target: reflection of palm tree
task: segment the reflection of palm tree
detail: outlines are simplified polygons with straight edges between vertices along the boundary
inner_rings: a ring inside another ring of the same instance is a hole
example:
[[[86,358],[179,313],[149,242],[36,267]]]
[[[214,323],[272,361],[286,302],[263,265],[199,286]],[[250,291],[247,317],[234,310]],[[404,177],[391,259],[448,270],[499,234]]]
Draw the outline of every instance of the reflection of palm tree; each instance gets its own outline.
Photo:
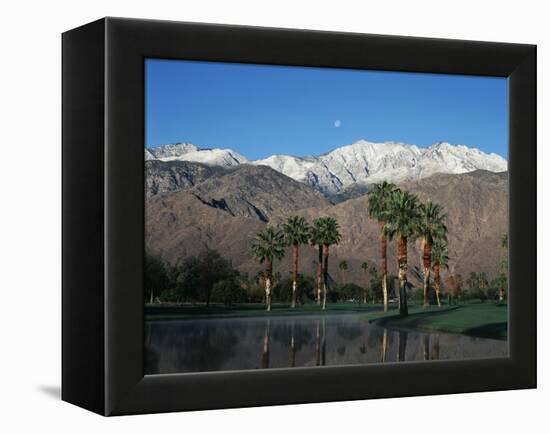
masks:
[[[299,246],[308,243],[310,234],[310,228],[304,217],[292,216],[286,221],[288,222],[282,225],[283,239],[286,245],[292,247],[293,251],[292,292],[292,300],[291,307],[295,309],[296,303],[296,292],[298,271],[299,253]]]
[[[318,241],[323,245],[323,310],[326,309],[326,302],[328,286],[328,267],[329,249],[331,245],[338,244],[341,239],[341,235],[339,231],[339,226],[336,220],[330,217],[323,217],[318,220],[320,220],[318,237]]]
[[[439,205],[428,201],[426,204],[420,204],[419,209],[420,215],[417,235],[422,238],[423,262],[423,288],[424,296],[423,307],[426,308],[429,304],[430,279],[432,247],[436,240],[445,242],[447,238],[447,228],[444,222],[446,216],[443,212],[443,208]]]
[[[380,227],[381,266],[380,267],[382,274],[382,286],[384,302],[384,311],[388,311],[388,302],[387,247],[387,235],[385,231],[385,226],[389,216],[390,207],[389,206],[390,200],[393,193],[396,189],[395,185],[394,185],[385,181],[380,184],[375,185],[373,190],[369,193],[368,202],[369,217],[376,219],[379,223]]]
[[[271,311],[271,304],[273,280],[273,261],[276,259],[281,259],[284,255],[283,238],[282,233],[271,227],[269,227],[262,230],[257,233],[252,246],[253,255],[258,262],[265,264],[265,269],[264,276],[265,282],[266,310]]]
[[[388,333],[386,328],[384,328],[383,333],[381,351],[380,362],[383,363],[386,361],[386,357],[388,345]]]
[[[433,264],[434,276],[434,286],[438,307],[441,307],[440,296],[441,281],[440,270],[442,268],[448,268],[448,249],[447,245],[444,241],[440,240],[435,240],[432,247],[431,260]]]
[[[292,320],[291,327],[291,338],[290,342],[291,354],[290,365],[291,367],[295,367],[295,357],[296,353],[295,340],[295,320]]]
[[[320,330],[320,320],[316,320],[316,330],[315,351],[315,357],[316,363],[315,361],[316,366],[320,366],[321,355],[321,351]]]
[[[323,318],[322,321],[322,334],[321,355],[321,365],[324,366],[326,365],[326,329],[325,318]]]
[[[419,217],[419,204],[417,196],[400,190],[395,190],[392,194],[390,205],[390,212],[385,228],[386,233],[389,235],[390,239],[397,238],[397,256],[398,268],[399,290],[399,311],[402,316],[408,315],[406,295],[407,271],[408,267],[407,254],[407,246],[408,240],[413,238],[417,234],[417,230]]]
[[[400,330],[398,333],[398,361],[402,362],[406,360],[406,349],[408,336],[408,332],[404,330]]]
[[[321,320],[317,320],[316,323],[315,351],[315,362],[316,366],[324,366],[326,363],[326,333],[325,320],[324,318]]]
[[[266,323],[264,335],[263,346],[263,351],[261,361],[261,367],[265,369],[270,367],[269,366],[269,356],[270,352],[269,351],[270,329],[270,320],[268,319]]]
[[[423,344],[424,360],[426,361],[430,360],[430,336],[429,334],[425,334],[423,337]]]
[[[432,355],[432,359],[435,360],[439,360],[440,356],[440,336],[439,334],[435,334],[434,337],[434,341]]]

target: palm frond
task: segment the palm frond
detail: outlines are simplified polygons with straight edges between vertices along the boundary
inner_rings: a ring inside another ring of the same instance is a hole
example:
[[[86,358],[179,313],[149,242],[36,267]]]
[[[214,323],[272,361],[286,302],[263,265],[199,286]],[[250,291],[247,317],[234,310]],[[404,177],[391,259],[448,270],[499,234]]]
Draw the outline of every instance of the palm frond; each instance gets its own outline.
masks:
[[[288,218],[287,222],[282,225],[282,231],[284,243],[288,246],[295,246],[308,243],[310,238],[311,230],[309,225],[304,217],[292,216]]]
[[[268,227],[256,233],[252,246],[252,253],[254,257],[258,262],[263,263],[267,261],[272,261],[276,259],[281,259],[284,255],[284,240],[282,232],[272,227]]]

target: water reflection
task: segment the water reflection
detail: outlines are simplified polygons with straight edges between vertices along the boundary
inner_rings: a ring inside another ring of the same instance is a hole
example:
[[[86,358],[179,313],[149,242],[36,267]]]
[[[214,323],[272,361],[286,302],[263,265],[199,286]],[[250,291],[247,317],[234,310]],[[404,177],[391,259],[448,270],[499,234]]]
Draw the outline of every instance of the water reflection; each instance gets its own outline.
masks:
[[[268,319],[266,323],[264,336],[263,347],[263,351],[261,361],[261,367],[265,369],[265,368],[269,368],[269,350],[270,328],[270,320]]]
[[[401,362],[406,360],[406,350],[407,346],[408,332],[401,329],[398,333],[398,361]]]
[[[357,314],[338,315],[291,317],[207,319],[166,321],[153,321],[145,323],[145,369],[148,374],[228,370],[280,368],[287,367],[337,365],[434,360],[462,359],[488,357],[506,357],[508,342],[439,333],[424,333],[402,330],[389,330],[370,324]]]
[[[381,353],[380,362],[382,363],[386,361],[386,356],[388,348],[388,330],[384,328],[383,333],[381,349]]]

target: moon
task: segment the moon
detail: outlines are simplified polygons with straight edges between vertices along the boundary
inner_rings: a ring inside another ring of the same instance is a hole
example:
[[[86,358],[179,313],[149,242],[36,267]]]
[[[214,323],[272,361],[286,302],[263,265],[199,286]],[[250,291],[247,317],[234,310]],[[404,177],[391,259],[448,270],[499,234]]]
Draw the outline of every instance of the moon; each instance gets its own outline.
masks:
[[[342,122],[339,120],[337,120],[334,122],[334,126],[337,128],[338,128],[341,126]]]

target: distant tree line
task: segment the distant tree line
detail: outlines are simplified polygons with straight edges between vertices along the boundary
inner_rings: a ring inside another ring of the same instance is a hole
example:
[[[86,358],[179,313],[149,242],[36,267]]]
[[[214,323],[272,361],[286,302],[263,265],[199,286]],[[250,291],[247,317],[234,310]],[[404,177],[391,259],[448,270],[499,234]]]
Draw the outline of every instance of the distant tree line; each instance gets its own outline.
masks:
[[[221,303],[227,305],[238,303],[265,303],[265,275],[263,271],[251,276],[236,269],[215,250],[208,250],[198,255],[185,259],[181,264],[173,265],[163,261],[157,255],[147,254],[145,258],[145,303],[159,302],[172,303]],[[275,302],[302,304],[315,302],[317,298],[317,288],[315,279],[310,275],[288,273],[285,277],[279,271],[272,276],[273,282],[272,298]],[[359,303],[374,303],[382,300],[382,291],[380,279],[377,269],[373,266],[368,270],[369,278],[366,286],[360,286],[354,283],[332,284],[326,298],[331,302],[348,301]]]
[[[147,254],[145,260],[145,299],[149,302],[157,301],[178,302],[200,302],[208,305],[212,302],[219,302],[227,304],[248,301],[243,282],[246,278],[215,250],[208,250],[196,256],[187,258],[179,265],[171,265],[162,261],[154,255]]]

